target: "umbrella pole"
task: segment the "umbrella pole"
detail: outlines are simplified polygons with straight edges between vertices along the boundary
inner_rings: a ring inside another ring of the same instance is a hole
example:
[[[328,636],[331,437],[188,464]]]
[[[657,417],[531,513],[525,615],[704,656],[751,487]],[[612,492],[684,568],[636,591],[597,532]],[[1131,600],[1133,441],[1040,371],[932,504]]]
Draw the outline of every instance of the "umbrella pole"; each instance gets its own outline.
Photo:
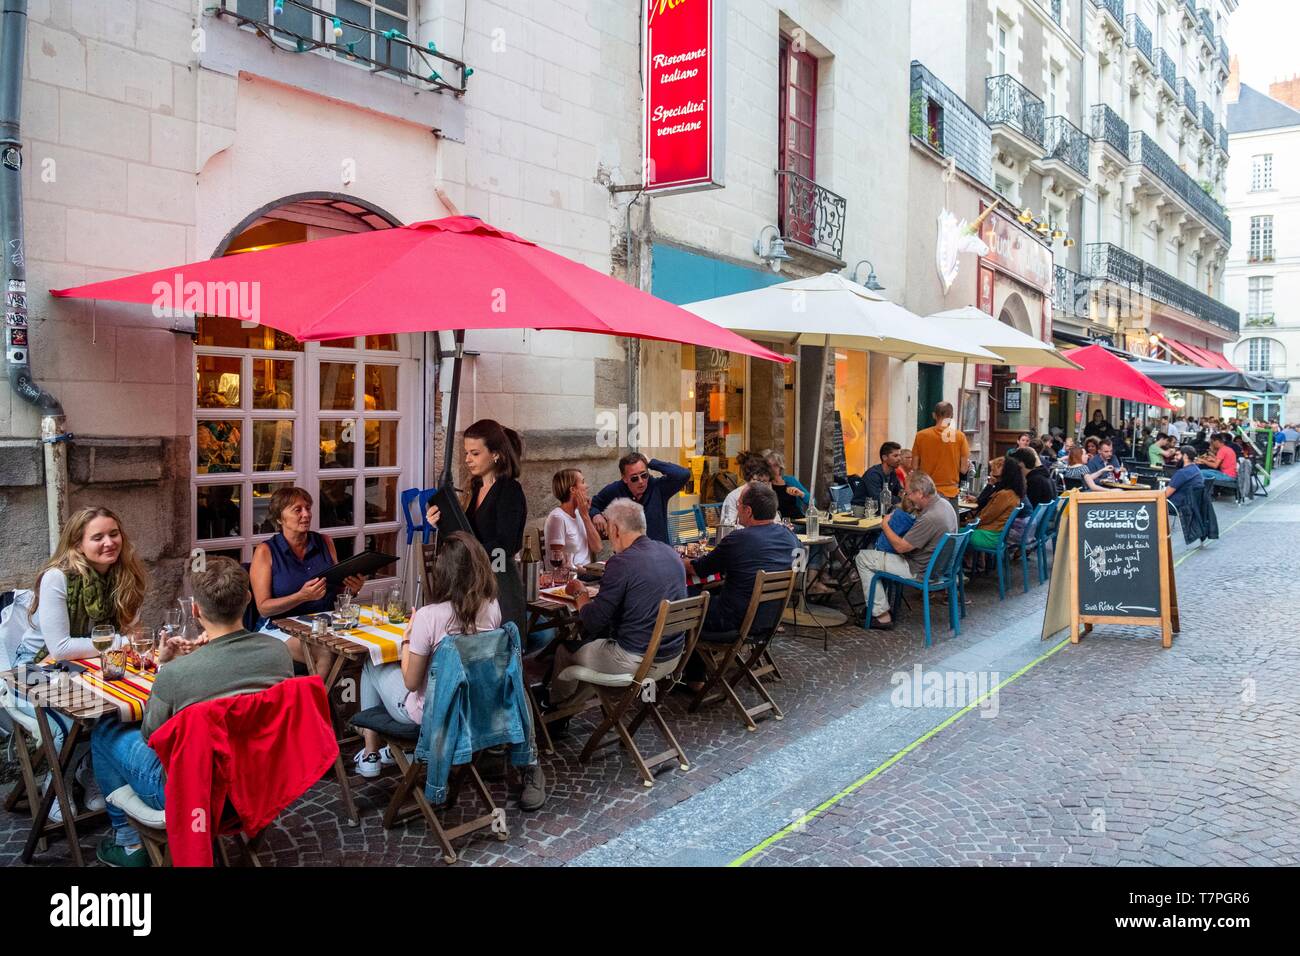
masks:
[[[829,347],[827,335],[823,349],[823,364],[820,371],[818,403],[818,411],[814,435],[813,458],[810,474],[809,499],[809,504],[815,506],[816,485],[820,464],[820,439],[823,426],[825,392],[826,354]]]
[[[454,342],[452,379],[447,420],[445,432],[444,467],[439,483],[441,487],[454,488],[452,465],[454,454],[454,439],[456,431],[460,383],[464,350],[464,330],[454,330],[453,335]]]

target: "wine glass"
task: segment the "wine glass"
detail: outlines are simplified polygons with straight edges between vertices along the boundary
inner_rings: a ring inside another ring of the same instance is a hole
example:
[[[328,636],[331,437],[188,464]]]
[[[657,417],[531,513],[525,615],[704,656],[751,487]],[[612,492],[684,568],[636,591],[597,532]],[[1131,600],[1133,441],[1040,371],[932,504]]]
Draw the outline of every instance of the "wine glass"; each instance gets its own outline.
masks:
[[[139,627],[132,630],[130,637],[131,647],[137,658],[139,669],[143,671],[147,670],[153,659],[155,646],[155,637],[151,628]]]
[[[93,646],[102,659],[106,651],[111,649],[115,635],[115,628],[111,625],[110,624],[95,625],[92,629],[90,638]]]

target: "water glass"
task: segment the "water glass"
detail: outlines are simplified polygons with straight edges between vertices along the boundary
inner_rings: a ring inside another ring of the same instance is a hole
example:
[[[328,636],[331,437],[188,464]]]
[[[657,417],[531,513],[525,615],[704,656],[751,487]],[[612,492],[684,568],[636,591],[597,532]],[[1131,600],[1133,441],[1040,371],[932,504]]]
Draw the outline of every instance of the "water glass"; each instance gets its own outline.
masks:
[[[389,623],[397,624],[406,623],[406,610],[402,600],[402,592],[400,587],[393,587],[388,593],[385,606],[386,616]]]

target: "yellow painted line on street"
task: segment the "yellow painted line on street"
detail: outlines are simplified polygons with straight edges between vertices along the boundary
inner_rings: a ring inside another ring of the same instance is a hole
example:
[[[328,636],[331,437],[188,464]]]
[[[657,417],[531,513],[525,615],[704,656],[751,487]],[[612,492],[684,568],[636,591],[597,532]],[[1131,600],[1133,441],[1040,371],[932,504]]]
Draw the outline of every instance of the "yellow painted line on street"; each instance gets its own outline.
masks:
[[[790,834],[798,831],[902,759],[908,754],[971,711],[977,708],[979,704],[1022,676],[1034,667],[1051,657],[1071,642],[1066,638],[1041,656],[1026,665],[976,700],[900,750],[868,773],[793,822],[727,864],[730,868],[742,866]],[[1174,564],[1175,569],[1191,556],[1205,550],[1203,545],[1177,558]],[[1245,520],[1248,515],[1244,515],[1220,532],[1220,539]]]
[[[879,775],[931,738],[976,708],[983,702],[1059,651],[1070,643],[1068,637],[1036,659],[1032,661],[969,704],[909,744],[862,777],[759,844],[726,865],[733,867],[741,866],[791,833],[795,832]]]

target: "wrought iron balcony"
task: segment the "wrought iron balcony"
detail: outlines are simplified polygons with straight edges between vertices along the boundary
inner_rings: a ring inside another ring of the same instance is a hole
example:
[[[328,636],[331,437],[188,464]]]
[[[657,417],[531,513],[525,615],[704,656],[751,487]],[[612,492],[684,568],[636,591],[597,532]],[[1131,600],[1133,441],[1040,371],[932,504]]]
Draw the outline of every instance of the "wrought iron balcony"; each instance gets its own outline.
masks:
[[[1198,101],[1195,92],[1194,86],[1187,78],[1183,77],[1179,79],[1179,91],[1185,106],[1195,117],[1198,112]]]
[[[1219,58],[1226,68],[1230,63],[1229,49],[1225,41],[1221,36],[1218,41],[1218,48]]]
[[[1147,169],[1190,209],[1203,219],[1226,240],[1231,240],[1231,223],[1223,207],[1202,189],[1200,185],[1184,171],[1144,132],[1132,132],[1129,153],[1131,162],[1140,164]]]
[[[1055,280],[1053,300],[1054,313],[1061,315],[1087,319],[1089,315],[1089,303],[1091,280],[1087,277],[1057,264],[1055,268]]]
[[[842,258],[844,229],[846,213],[846,199],[792,170],[777,170],[781,199],[778,227],[782,236],[815,250],[833,255],[837,260]]]
[[[407,26],[403,20],[383,14],[392,23],[385,29],[356,23],[345,16],[319,8],[303,0],[276,0],[274,5],[266,0],[218,0],[217,15],[231,18],[240,26],[250,27],[279,50],[293,55],[326,50],[340,59],[368,67],[372,73],[381,73],[418,83],[425,90],[445,90],[458,95],[465,93],[467,77],[473,72],[461,61],[438,52],[432,43],[421,47],[397,28]]]
[[[1092,107],[1092,138],[1098,141],[1109,145],[1127,159],[1129,153],[1130,133],[1128,124],[1106,104],[1097,104]]]
[[[1207,102],[1200,103],[1200,121],[1203,128],[1210,134],[1210,138],[1213,140],[1216,127],[1216,123],[1212,106]]]
[[[912,61],[910,69],[911,93],[911,109],[910,130],[912,135],[924,141],[943,155],[954,159],[957,167],[980,182],[992,186],[992,141],[989,127],[978,113],[918,61]]]
[[[1086,178],[1089,173],[1089,156],[1090,138],[1064,116],[1053,116],[1046,119],[1045,153],[1043,158],[1047,160],[1060,160]]]
[[[1124,0],[1092,0],[1094,6],[1096,6],[1108,12],[1122,28],[1125,23],[1125,7]]]
[[[1044,113],[1044,103],[1012,76],[1004,74],[986,79],[986,91],[987,97],[985,119],[990,125],[1004,124],[1014,129],[1039,146],[1043,146],[1045,138]]]
[[[1049,0],[1048,8],[1052,18],[1058,25],[1062,23],[1062,0]]]
[[[1152,39],[1152,33],[1137,14],[1130,14],[1127,19],[1127,42],[1145,56],[1148,62],[1154,63]]]
[[[1202,8],[1197,11],[1201,31],[1210,42],[1211,48],[1216,48],[1214,24],[1213,18],[1209,9]]]
[[[1224,126],[1220,126],[1217,131],[1219,147],[1225,154],[1229,152],[1229,130]]]
[[[1085,249],[1084,261],[1093,278],[1128,286],[1135,292],[1145,297],[1165,304],[1236,334],[1240,328],[1240,316],[1238,312],[1125,250],[1108,243],[1089,244]]]
[[[1163,48],[1157,48],[1154,52],[1156,69],[1161,79],[1176,95],[1178,90],[1178,80],[1176,67],[1172,58],[1167,54]]]

